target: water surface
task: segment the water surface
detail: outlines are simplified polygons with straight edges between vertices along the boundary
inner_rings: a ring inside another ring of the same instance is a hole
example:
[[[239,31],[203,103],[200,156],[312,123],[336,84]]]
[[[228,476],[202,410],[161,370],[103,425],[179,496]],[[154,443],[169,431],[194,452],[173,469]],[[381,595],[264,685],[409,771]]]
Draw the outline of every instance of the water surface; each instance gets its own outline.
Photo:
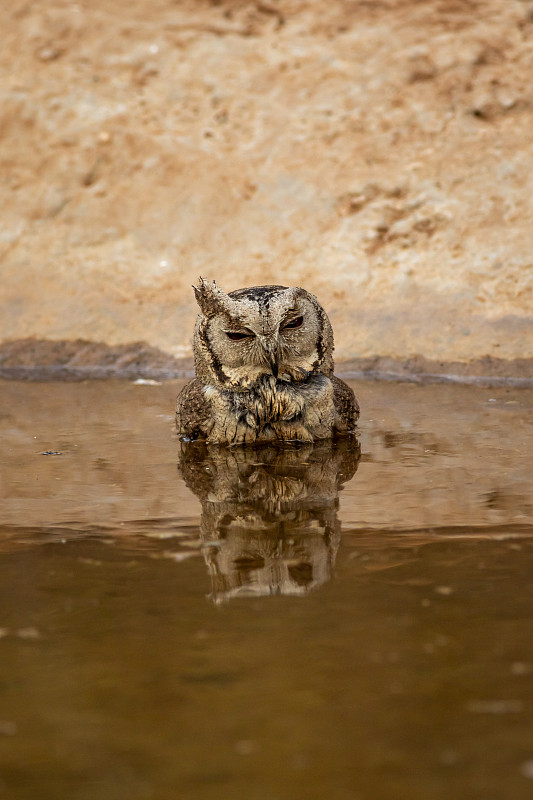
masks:
[[[15,800],[185,798],[392,800],[527,798],[533,791],[533,500],[533,391],[397,384],[357,384],[363,412],[359,440],[307,447],[244,449],[183,448],[174,436],[171,415],[178,382],[152,386],[124,383],[34,384],[0,383],[3,454],[0,469],[0,793]]]

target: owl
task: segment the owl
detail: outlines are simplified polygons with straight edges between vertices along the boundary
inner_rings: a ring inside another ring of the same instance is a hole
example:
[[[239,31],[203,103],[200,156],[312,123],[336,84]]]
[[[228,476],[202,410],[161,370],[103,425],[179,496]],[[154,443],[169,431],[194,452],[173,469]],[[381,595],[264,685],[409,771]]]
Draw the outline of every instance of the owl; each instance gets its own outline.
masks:
[[[182,389],[177,400],[176,420],[178,433],[182,439],[233,445],[280,440],[286,441],[312,442],[352,432],[359,415],[359,407],[352,389],[333,374],[333,333],[328,317],[315,296],[301,288],[270,285],[239,289],[226,294],[215,283],[200,279],[198,286],[193,287],[200,310],[194,332],[193,345],[196,377]]]

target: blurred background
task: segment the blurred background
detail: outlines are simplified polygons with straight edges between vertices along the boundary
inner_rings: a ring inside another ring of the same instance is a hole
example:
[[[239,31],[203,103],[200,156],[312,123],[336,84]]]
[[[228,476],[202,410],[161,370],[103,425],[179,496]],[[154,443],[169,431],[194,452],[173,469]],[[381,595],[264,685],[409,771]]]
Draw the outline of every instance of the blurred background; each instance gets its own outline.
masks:
[[[429,370],[529,375],[533,341],[533,3],[516,0],[126,0],[81,2],[16,0],[4,8],[0,63],[1,267],[0,365],[70,362],[99,364],[143,356],[145,363],[190,364],[192,332],[196,311],[191,285],[200,275],[215,280],[225,291],[261,283],[300,285],[317,294],[330,315],[336,335],[337,361],[378,368],[385,363]]]

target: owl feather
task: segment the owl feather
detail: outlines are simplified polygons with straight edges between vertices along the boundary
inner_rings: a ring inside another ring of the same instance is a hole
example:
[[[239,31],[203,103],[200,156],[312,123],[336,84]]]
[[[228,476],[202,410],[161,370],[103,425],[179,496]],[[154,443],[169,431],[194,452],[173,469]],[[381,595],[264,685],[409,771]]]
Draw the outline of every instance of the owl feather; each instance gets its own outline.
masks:
[[[333,374],[333,333],[328,316],[314,295],[301,288],[273,285],[244,288],[226,294],[214,283],[201,278],[194,290],[200,311],[195,328],[193,342],[196,376],[180,393],[177,401],[176,420],[178,432],[183,439],[222,444],[239,444],[277,440],[310,442],[352,432],[359,415],[359,407],[352,389]]]

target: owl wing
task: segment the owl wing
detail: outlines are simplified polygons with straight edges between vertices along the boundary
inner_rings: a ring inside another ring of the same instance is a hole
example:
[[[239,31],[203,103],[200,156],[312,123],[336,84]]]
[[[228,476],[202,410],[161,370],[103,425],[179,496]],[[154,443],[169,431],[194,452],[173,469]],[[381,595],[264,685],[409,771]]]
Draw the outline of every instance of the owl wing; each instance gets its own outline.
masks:
[[[344,381],[333,375],[330,379],[333,385],[333,397],[336,413],[335,428],[340,432],[348,432],[353,430],[359,417],[360,408],[353,390]]]
[[[199,378],[195,378],[183,387],[177,398],[176,415],[176,424],[178,435],[192,440],[205,439],[212,425],[210,404],[204,393],[205,384]]]

